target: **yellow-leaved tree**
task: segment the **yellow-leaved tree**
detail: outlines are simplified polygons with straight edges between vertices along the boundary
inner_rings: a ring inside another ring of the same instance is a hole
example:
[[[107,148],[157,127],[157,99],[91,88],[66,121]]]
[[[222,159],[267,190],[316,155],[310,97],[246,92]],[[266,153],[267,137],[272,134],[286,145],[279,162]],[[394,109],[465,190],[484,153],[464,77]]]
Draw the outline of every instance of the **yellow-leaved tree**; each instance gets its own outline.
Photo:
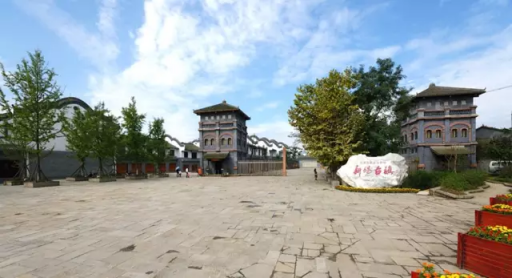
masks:
[[[332,70],[327,77],[319,79],[313,84],[306,84],[299,87],[295,96],[294,104],[288,111],[290,124],[298,130],[300,139],[309,155],[315,157],[322,165],[327,166],[334,177],[336,170],[361,148],[364,133],[365,121],[362,111],[354,102],[354,97],[350,94],[357,84],[358,75],[354,74],[349,68],[342,72]]]

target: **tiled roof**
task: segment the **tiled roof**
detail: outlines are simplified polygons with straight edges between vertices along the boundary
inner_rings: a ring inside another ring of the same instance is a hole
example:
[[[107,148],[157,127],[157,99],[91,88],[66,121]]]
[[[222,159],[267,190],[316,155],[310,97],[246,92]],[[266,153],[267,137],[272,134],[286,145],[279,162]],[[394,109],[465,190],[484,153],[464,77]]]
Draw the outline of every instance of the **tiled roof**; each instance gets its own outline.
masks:
[[[188,151],[197,151],[200,149],[197,146],[192,143],[186,143],[185,146],[185,150]]]
[[[224,100],[223,102],[218,104],[207,107],[200,109],[194,110],[193,112],[198,115],[206,113],[225,112],[231,112],[238,111],[243,115],[245,116],[247,120],[250,120],[250,117],[245,114],[239,107],[229,104]]]
[[[431,83],[428,88],[419,93],[415,96],[416,98],[423,97],[432,97],[445,96],[468,95],[474,95],[478,96],[481,94],[485,93],[485,89],[468,88],[454,87],[437,86],[433,83]]]

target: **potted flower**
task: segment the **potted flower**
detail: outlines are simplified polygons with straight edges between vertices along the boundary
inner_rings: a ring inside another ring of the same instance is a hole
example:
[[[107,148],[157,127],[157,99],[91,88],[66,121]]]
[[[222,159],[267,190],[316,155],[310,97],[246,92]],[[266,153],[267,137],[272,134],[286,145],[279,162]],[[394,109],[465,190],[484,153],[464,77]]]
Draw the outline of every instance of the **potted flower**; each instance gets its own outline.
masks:
[[[468,274],[452,273],[450,271],[444,270],[442,274],[435,271],[434,269],[434,265],[432,264],[427,263],[423,263],[423,269],[419,269],[411,273],[411,278],[478,278],[478,277],[472,274]]]
[[[457,264],[459,268],[463,268],[483,276],[490,278],[495,278],[512,277],[512,230],[504,226],[475,226],[469,230],[466,234],[458,234]]]
[[[512,206],[501,204],[496,204],[491,206],[492,205],[483,206],[481,211],[475,211],[475,226],[482,226],[501,225],[505,226],[512,227]]]
[[[512,194],[504,194],[502,195],[498,195],[495,197],[491,197],[490,200],[490,205],[499,204],[505,204],[511,206],[512,206]]]

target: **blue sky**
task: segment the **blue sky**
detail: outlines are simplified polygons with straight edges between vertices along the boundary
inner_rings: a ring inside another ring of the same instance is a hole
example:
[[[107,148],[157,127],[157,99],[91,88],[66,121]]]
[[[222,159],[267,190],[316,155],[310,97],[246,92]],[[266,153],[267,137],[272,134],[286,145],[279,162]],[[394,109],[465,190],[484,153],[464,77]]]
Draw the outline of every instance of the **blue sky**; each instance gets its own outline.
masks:
[[[297,86],[326,75],[331,68],[341,69],[361,64],[372,65],[376,59],[390,57],[403,66],[407,78],[403,84],[415,88],[414,92],[420,91],[433,81],[436,85],[474,87],[492,89],[512,85],[512,3],[508,0],[432,0],[426,1],[392,0],[385,1],[373,0],[343,1],[337,0],[154,0],[5,0],[0,5],[0,38],[0,61],[10,70],[30,51],[41,49],[47,60],[56,71],[65,96],[79,97],[92,105],[102,100],[115,114],[128,103],[131,96],[135,96],[140,110],[151,117],[164,117],[169,134],[186,141],[197,138],[197,117],[192,113],[193,109],[218,103],[224,100],[239,106],[252,117],[248,132],[291,143],[287,136],[292,130],[287,121],[287,110],[292,103]],[[510,126],[512,88],[487,93],[477,100],[479,117],[477,123],[501,127]]]

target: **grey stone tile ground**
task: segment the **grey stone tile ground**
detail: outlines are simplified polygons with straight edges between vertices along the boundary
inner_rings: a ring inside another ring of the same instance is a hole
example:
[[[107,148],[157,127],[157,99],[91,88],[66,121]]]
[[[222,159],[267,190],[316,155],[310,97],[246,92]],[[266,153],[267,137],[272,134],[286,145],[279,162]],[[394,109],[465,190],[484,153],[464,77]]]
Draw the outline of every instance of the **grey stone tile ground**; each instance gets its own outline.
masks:
[[[314,182],[311,170],[289,170],[289,177],[171,178],[140,181],[120,181],[108,184],[66,183],[61,187],[34,189],[19,187],[0,187],[0,277],[272,277],[335,277],[339,278],[368,277],[408,277],[409,270],[418,268],[424,260],[455,270],[456,233],[466,231],[473,223],[474,211],[480,204],[409,194],[370,194],[335,191],[320,181]]]

